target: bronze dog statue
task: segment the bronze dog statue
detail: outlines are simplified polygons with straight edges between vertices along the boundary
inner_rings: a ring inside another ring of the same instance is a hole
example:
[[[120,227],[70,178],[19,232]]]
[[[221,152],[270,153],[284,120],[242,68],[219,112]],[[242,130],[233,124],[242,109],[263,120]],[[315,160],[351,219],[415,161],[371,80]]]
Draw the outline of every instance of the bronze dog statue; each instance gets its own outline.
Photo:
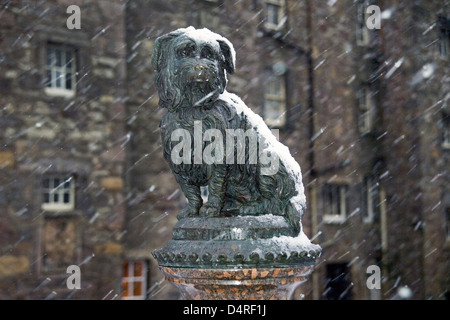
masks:
[[[179,219],[203,216],[207,217],[242,216],[251,215],[256,216],[272,214],[285,217],[292,229],[292,234],[299,233],[301,229],[301,217],[305,208],[305,201],[300,168],[285,146],[278,142],[262,119],[243,103],[239,97],[226,91],[227,75],[235,72],[235,54],[232,44],[225,38],[206,29],[197,29],[190,27],[171,32],[156,39],[152,60],[155,71],[160,106],[169,110],[164,115],[160,125],[165,158],[188,201],[188,206],[177,215]],[[232,130],[240,130],[249,136],[224,152],[216,150],[211,154],[216,160],[212,163],[199,162],[198,155],[200,149],[200,156],[214,141],[200,137],[200,144],[196,138],[199,134],[203,135],[212,128],[216,134],[222,133],[223,141],[214,140],[218,146],[227,144],[236,139],[228,140],[224,138]],[[174,149],[180,144],[180,136],[188,148],[183,149],[183,162],[174,161]],[[208,186],[209,192],[208,202],[203,203],[200,190],[201,186]],[[250,143],[252,133],[257,138],[259,150],[255,151]],[[277,161],[275,171],[267,167],[267,158]],[[190,134],[175,135],[180,129]],[[236,161],[235,154],[239,156],[246,161]],[[259,157],[255,163],[254,159],[255,153]],[[265,157],[265,163],[260,160]]]

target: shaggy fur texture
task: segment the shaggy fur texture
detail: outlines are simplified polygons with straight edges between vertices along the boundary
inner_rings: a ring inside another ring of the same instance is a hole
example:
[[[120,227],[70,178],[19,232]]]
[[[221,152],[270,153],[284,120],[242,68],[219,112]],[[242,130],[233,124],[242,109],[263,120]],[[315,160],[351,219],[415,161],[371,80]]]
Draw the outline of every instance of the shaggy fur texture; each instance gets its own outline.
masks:
[[[197,30],[191,27],[184,29],[179,29],[156,39],[153,57],[153,66],[157,73],[157,87],[160,99],[160,106],[168,109],[161,122],[162,141],[164,148],[164,156],[188,200],[188,206],[178,215],[179,219],[197,216],[220,216],[273,214],[284,216],[291,225],[294,232],[301,232],[301,218],[304,209],[303,192],[300,169],[292,171],[288,170],[282,160],[279,164],[279,169],[275,175],[261,175],[261,163],[249,164],[248,142],[245,147],[246,153],[246,164],[226,164],[225,158],[222,164],[194,164],[193,151],[191,164],[174,164],[171,158],[172,150],[180,142],[171,140],[173,131],[182,128],[190,132],[191,146],[194,146],[194,121],[201,120],[203,129],[219,129],[223,134],[225,146],[225,129],[252,129],[257,135],[268,130],[263,121],[256,122],[250,120],[255,114],[236,96],[225,91],[227,81],[226,74],[234,73],[235,63],[233,47],[228,40],[206,29]],[[209,200],[203,204],[200,192],[200,186],[209,186]],[[206,147],[209,142],[204,142],[202,148]]]

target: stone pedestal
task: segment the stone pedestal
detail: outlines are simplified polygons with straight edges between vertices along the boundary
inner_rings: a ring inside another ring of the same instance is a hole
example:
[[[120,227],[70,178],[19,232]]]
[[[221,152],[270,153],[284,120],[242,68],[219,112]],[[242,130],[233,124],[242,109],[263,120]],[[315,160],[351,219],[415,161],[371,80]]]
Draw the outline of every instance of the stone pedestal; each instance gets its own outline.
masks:
[[[283,300],[292,299],[295,289],[300,285],[307,280],[307,276],[312,272],[313,266],[302,266],[304,267],[266,268],[239,268],[211,269],[189,268],[181,268],[161,267],[160,269],[165,276],[166,280],[173,282],[179,290],[184,298],[190,300]]]
[[[285,219],[280,216],[265,215],[259,216],[208,218],[190,218],[179,221],[174,228],[173,237],[164,248],[152,252],[167,280],[175,284],[185,299],[205,300],[228,299],[226,300],[279,299],[283,300],[291,299],[295,289],[305,281],[314,268],[315,259],[322,253],[320,247],[311,243],[303,233],[297,236],[289,234],[290,229]]]

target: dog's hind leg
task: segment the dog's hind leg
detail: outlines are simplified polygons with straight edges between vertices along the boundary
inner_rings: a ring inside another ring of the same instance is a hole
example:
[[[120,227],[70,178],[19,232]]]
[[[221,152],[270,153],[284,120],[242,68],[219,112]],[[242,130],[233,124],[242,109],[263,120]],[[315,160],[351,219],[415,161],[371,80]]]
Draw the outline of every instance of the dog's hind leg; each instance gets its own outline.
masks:
[[[188,217],[198,216],[200,207],[201,207],[203,202],[201,196],[200,187],[195,185],[189,184],[184,181],[178,181],[184,194],[188,201],[188,205],[183,209],[180,212],[177,217],[179,220]]]
[[[199,212],[201,216],[221,216],[221,211],[224,205],[225,199],[226,187],[227,175],[228,171],[227,170],[226,165],[215,165],[212,176],[208,183],[209,193],[208,200],[206,204],[201,207]]]

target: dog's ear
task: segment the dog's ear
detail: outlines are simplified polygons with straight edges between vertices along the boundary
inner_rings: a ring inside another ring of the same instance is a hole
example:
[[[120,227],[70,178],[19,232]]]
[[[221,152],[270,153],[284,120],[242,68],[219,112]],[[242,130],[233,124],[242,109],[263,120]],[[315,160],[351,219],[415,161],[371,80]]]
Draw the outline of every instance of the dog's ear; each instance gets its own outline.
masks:
[[[235,70],[235,53],[234,49],[232,45],[227,39],[223,38],[219,40],[217,40],[220,46],[222,53],[224,57],[224,67],[228,74],[233,74]]]
[[[163,49],[165,47],[167,42],[180,35],[182,33],[177,30],[159,37],[155,40],[153,53],[152,54],[152,65],[155,71],[159,72],[161,69],[162,61],[165,56],[167,55],[163,53],[162,47]]]

